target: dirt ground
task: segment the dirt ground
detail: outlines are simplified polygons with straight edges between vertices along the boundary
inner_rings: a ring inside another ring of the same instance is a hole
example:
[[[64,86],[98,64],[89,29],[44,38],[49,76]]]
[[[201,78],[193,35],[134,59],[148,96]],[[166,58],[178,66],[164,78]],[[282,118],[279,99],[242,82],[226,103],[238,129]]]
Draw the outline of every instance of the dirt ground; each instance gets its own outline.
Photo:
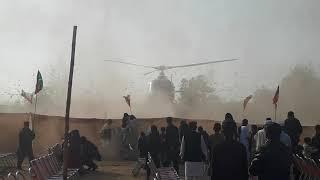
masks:
[[[146,180],[146,171],[142,169],[137,177],[133,177],[131,173],[132,170],[135,164],[135,162],[131,161],[113,162],[115,161],[105,161],[98,163],[99,167],[96,172],[93,172],[85,175],[80,178],[80,180],[93,180],[91,179],[98,180],[106,180],[104,179],[113,180]]]
[[[92,180],[90,179],[99,180],[106,180],[104,179],[111,180],[146,180],[146,171],[142,169],[137,177],[133,177],[131,173],[132,170],[135,164],[135,162],[131,161],[105,161],[98,163],[99,167],[99,168],[96,172],[92,172],[88,174],[81,176],[80,180]],[[180,172],[179,172],[181,180],[184,180],[184,168],[181,164],[180,168]],[[203,177],[204,180],[208,180],[211,178],[209,177]]]

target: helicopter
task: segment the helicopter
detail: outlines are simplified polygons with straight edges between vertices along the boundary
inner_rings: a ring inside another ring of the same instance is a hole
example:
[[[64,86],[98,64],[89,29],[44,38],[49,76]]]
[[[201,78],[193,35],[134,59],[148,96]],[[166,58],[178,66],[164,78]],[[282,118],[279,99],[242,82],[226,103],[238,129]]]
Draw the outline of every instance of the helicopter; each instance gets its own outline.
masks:
[[[151,69],[155,69],[154,70],[143,74],[147,75],[160,71],[160,72],[157,78],[152,81],[150,85],[151,97],[160,99],[159,98],[159,96],[162,100],[165,96],[165,100],[169,100],[169,102],[174,102],[175,100],[175,92],[176,94],[174,83],[165,75],[165,71],[178,68],[183,68],[188,67],[205,65],[210,64],[227,62],[239,60],[237,59],[224,59],[226,60],[209,61],[200,63],[186,64],[187,65],[167,66],[163,65],[157,66],[151,66],[132,63],[123,61],[113,60],[105,60],[103,61],[117,63],[134,66],[142,67]]]

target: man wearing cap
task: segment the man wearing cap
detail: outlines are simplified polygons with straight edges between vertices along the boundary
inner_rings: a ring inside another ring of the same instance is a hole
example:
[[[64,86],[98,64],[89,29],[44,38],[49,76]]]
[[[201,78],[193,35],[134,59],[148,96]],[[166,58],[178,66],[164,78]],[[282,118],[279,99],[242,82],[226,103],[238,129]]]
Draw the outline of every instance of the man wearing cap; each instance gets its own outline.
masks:
[[[264,128],[260,130],[257,132],[256,145],[256,151],[259,151],[262,146],[265,145],[266,141],[267,141],[266,137],[266,133],[265,130],[266,126],[267,126],[272,123],[272,122],[271,118],[267,118],[265,122]]]
[[[247,152],[247,156],[248,158],[250,157],[249,142],[249,135],[248,120],[246,119],[245,118],[242,122],[242,126],[240,128],[240,134],[239,132],[240,138],[240,143],[242,143],[246,148]]]
[[[32,142],[35,138],[35,134],[29,127],[29,122],[24,122],[24,127],[20,130],[19,135],[19,143],[17,153],[17,168],[21,170],[22,168],[22,163],[25,157],[28,157],[29,162],[30,161],[34,159],[32,146]]]
[[[212,155],[213,156],[211,161],[212,167],[212,173],[211,180],[248,180],[248,165],[247,154],[245,146],[236,140],[237,129],[236,124],[232,117],[231,113],[227,113],[224,120],[222,124],[222,129],[225,139],[222,143],[218,144],[213,150]]]

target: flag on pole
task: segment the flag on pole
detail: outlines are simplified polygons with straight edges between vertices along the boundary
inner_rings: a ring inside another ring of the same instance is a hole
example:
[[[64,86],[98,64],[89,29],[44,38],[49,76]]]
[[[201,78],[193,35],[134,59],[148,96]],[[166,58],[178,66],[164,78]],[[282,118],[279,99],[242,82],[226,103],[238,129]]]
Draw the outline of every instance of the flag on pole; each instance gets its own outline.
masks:
[[[252,98],[254,96],[250,95],[244,99],[243,106],[243,110],[244,112],[248,103]]]
[[[126,95],[128,96],[123,96],[126,102],[131,109],[130,95]]]
[[[278,86],[275,94],[273,98],[273,103],[275,106],[275,108],[277,108],[277,104],[279,99],[279,86]]]
[[[22,90],[20,95],[25,98],[28,102],[32,104],[33,99],[33,95],[35,94],[31,93],[28,93],[23,90]]]
[[[35,91],[35,94],[39,93],[43,88],[43,81],[42,76],[39,70],[38,69],[37,75],[37,79]]]

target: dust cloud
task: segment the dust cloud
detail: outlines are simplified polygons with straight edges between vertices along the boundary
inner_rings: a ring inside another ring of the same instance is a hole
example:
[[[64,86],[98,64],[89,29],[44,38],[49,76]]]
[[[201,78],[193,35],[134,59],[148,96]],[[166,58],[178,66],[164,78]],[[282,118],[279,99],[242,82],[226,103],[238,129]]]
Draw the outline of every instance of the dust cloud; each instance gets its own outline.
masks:
[[[278,104],[277,117],[276,121],[282,123],[283,123],[286,118],[288,111],[294,111],[296,115],[305,126],[319,124],[320,115],[318,109],[320,106],[320,98],[318,94],[320,90],[320,78],[318,72],[317,74],[312,66],[304,65],[297,65],[283,78],[279,84],[280,88],[280,96]],[[253,97],[249,102],[245,111],[243,111],[243,101],[245,97],[241,100],[225,101],[219,97],[215,97],[214,101],[208,102],[204,105],[183,107],[184,118],[191,117],[201,119],[208,119],[223,120],[225,112],[231,112],[239,123],[242,119],[247,118],[252,123],[262,124],[267,117],[275,118],[275,107],[272,101],[276,91],[276,86],[272,89],[264,86],[259,88],[252,93]]]
[[[280,95],[278,121],[284,121],[287,111],[293,110],[305,125],[318,123],[320,118],[317,112],[319,105],[319,63],[320,51],[318,47],[320,27],[319,21],[315,21],[320,15],[318,9],[319,1],[280,1],[274,0],[263,2],[248,0],[241,2],[213,1],[151,1],[99,0],[87,1],[83,0],[71,1],[57,0],[39,1],[4,0],[4,5],[0,7],[0,21],[1,29],[0,56],[1,60],[0,75],[1,91],[12,91],[24,89],[31,93],[34,89],[34,72],[40,69],[44,79],[44,90],[39,94],[37,113],[51,115],[64,115],[65,108],[72,28],[73,25],[78,25],[78,32],[74,80],[71,109],[71,115],[75,117],[120,118],[124,112],[130,111],[123,98],[128,93],[132,98],[132,111],[138,117],[154,117],[175,116],[186,118],[222,120],[226,112],[232,112],[237,120],[247,118],[253,122],[262,123],[266,117],[274,117],[272,98],[278,83],[280,87]],[[205,104],[197,104],[190,107],[177,102],[173,104],[161,102],[148,102],[148,83],[157,77],[157,73],[146,76],[142,76],[149,69],[106,63],[106,59],[122,60],[145,65],[180,65],[228,58],[240,58],[240,62],[165,72],[168,77],[174,74],[174,82],[177,91],[181,78],[189,79],[200,74],[208,75],[208,81],[212,82],[217,81],[216,89],[223,89],[222,86],[228,86],[232,90],[221,93],[214,92],[215,99]],[[15,96],[11,99],[1,93],[1,112],[34,112],[34,106],[27,103],[20,97]],[[242,99],[251,94],[255,96],[248,105],[246,112],[242,112]],[[309,68],[308,62],[315,67]],[[17,88],[14,84],[20,84]]]
[[[236,120],[240,122],[244,117],[255,123],[262,123],[266,117],[270,117],[274,119],[274,107],[272,100],[276,90],[269,87],[260,87],[251,93],[253,97],[247,106],[246,110],[243,112],[243,99],[226,101],[223,97],[219,96],[215,92],[208,94],[208,100],[201,104],[196,104],[186,105],[181,102],[170,103],[162,101],[166,97],[160,97],[156,100],[150,100],[147,94],[143,97],[133,96],[132,102],[132,111],[137,117],[144,118],[156,118],[170,116],[191,119],[202,119],[223,120],[224,115],[227,111],[233,113]],[[313,68],[307,65],[298,65],[289,72],[279,83],[280,89],[280,97],[278,105],[277,117],[276,121],[281,122],[285,120],[287,112],[291,110],[296,112],[296,116],[300,119],[304,125],[313,125],[319,123],[320,116],[318,112],[318,107],[320,107],[320,98],[318,94],[320,91],[320,78]],[[107,82],[105,85],[100,85],[93,90],[93,92],[89,91],[82,94],[73,95],[72,104],[72,114],[76,117],[114,118],[121,118],[123,112],[130,112],[122,96],[124,92],[117,92],[120,87],[116,85],[108,86]],[[53,82],[47,86],[39,96],[38,112],[43,114],[56,115],[63,115],[66,90],[61,91],[65,85],[64,83]],[[29,107],[30,112],[34,107],[26,103],[22,106]],[[177,91],[176,96],[176,100],[178,100],[179,94]],[[27,111],[27,107],[23,110]],[[62,92],[60,95],[59,90]]]

